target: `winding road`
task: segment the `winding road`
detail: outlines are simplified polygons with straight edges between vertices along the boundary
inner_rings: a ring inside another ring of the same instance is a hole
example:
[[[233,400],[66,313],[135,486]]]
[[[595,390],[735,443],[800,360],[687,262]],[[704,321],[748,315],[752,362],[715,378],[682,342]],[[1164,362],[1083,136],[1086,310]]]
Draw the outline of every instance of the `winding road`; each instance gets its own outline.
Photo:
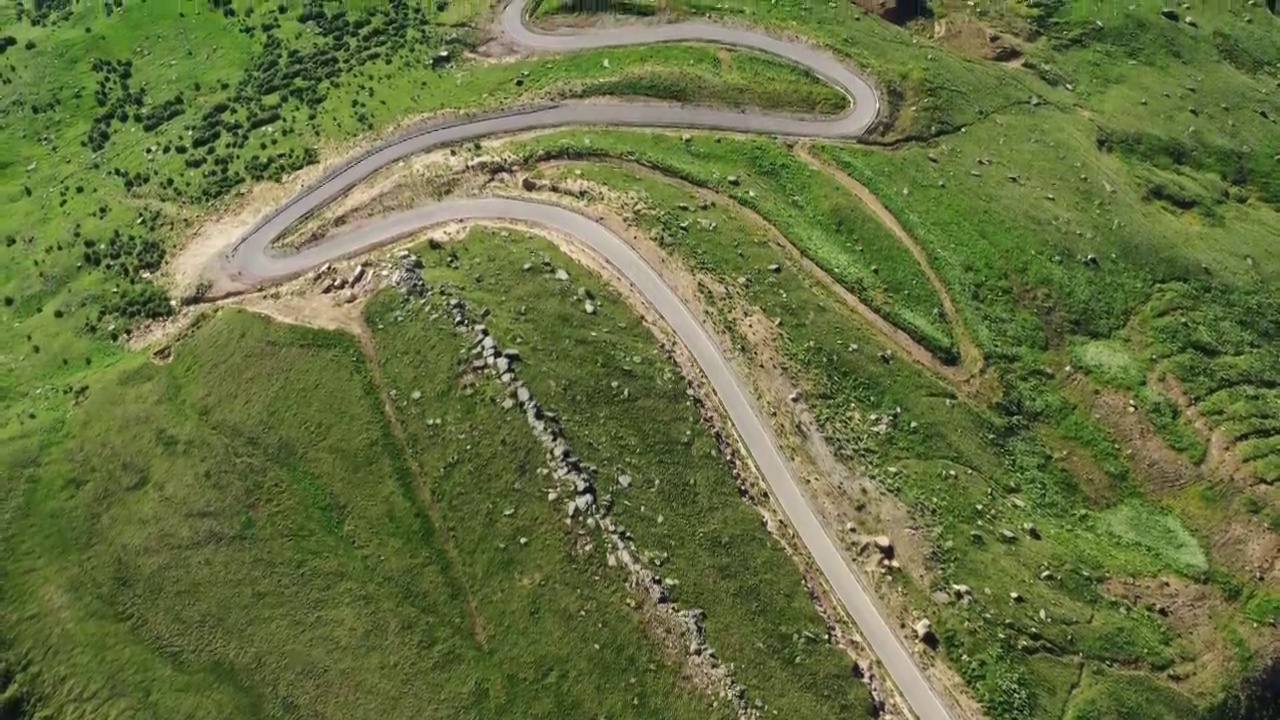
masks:
[[[622,238],[597,222],[565,208],[531,201],[489,197],[448,200],[392,214],[342,230],[296,252],[276,251],[271,244],[302,218],[327,206],[373,173],[408,156],[458,142],[534,129],[579,125],[699,128],[805,137],[856,138],[863,134],[879,115],[879,97],[870,82],[831,53],[800,42],[783,40],[743,29],[698,22],[689,22],[552,35],[531,31],[524,23],[527,0],[514,0],[502,11],[501,28],[508,41],[533,52],[562,52],[613,46],[688,41],[743,47],[773,54],[805,67],[848,94],[852,110],[836,118],[806,119],[696,107],[644,104],[559,103],[426,125],[387,141],[354,158],[269,213],[209,268],[207,274],[217,290],[260,288],[299,275],[332,260],[361,253],[432,226],[459,221],[510,220],[540,226],[572,238],[603,259],[634,286],[670,326],[705,374],[775,499],[915,715],[923,720],[949,720],[952,715],[895,631],[893,623],[819,519],[745,384],[714,339],[657,272]]]

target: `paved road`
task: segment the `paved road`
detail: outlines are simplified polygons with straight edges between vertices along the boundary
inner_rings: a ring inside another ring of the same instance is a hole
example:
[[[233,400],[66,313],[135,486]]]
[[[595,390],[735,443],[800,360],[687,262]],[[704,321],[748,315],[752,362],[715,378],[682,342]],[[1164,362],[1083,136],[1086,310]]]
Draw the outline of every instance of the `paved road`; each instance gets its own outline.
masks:
[[[572,237],[605,260],[634,285],[672,328],[702,369],[775,498],[817,564],[916,715],[923,720],[949,720],[951,715],[893,629],[893,624],[820,521],[743,382],[717,344],[677,295],[626,241],[595,221],[563,208],[530,201],[496,198],[450,200],[395,213],[341,231],[294,253],[273,251],[270,244],[301,218],[329,204],[372,173],[407,156],[447,144],[510,132],[570,125],[672,126],[813,137],[858,137],[875,120],[880,106],[874,87],[832,55],[808,45],[785,41],[744,30],[703,23],[682,23],[549,36],[531,31],[522,24],[526,0],[514,0],[502,14],[502,28],[510,41],[534,51],[568,51],[609,46],[678,41],[702,41],[751,48],[774,54],[808,67],[851,96],[853,109],[843,116],[824,119],[802,119],[692,107],[561,103],[425,126],[388,141],[347,163],[268,214],[210,269],[217,288],[262,286],[298,275],[331,260],[357,254],[431,226],[453,221],[514,220],[545,227]]]

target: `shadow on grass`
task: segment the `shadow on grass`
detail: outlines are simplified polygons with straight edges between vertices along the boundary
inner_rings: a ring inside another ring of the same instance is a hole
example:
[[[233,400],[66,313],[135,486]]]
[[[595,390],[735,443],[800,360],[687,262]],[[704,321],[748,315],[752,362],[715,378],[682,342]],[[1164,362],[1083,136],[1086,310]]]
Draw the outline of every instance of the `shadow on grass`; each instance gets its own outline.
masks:
[[[1231,691],[1220,701],[1206,712],[1204,720],[1280,720],[1280,656],[1276,656],[1267,661],[1256,674],[1242,679],[1238,687]]]

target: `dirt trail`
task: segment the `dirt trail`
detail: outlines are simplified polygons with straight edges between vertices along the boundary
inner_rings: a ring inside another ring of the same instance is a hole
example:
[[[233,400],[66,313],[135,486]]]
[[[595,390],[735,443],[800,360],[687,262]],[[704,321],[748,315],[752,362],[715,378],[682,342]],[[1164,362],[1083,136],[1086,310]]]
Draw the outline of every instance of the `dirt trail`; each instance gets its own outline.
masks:
[[[970,336],[946,286],[933,267],[925,251],[905,229],[872,191],[839,169],[825,162],[812,153],[808,142],[801,142],[796,147],[796,154],[813,168],[830,176],[864,204],[898,239],[911,253],[925,274],[940,300],[960,353],[963,375],[967,380],[980,374],[984,362],[980,351]]]

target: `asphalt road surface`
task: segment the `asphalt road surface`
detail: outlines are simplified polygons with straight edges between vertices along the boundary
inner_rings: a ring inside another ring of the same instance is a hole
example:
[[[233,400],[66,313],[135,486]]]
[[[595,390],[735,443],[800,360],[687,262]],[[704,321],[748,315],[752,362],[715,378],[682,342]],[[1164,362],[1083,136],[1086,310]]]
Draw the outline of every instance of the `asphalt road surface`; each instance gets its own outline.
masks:
[[[536,33],[523,25],[527,0],[514,0],[501,15],[502,30],[508,41],[533,52],[564,52],[600,47],[684,41],[706,42],[761,50],[804,66],[845,92],[852,99],[851,111],[839,117],[808,119],[705,108],[645,104],[559,103],[426,125],[386,141],[346,163],[265,216],[209,269],[210,278],[218,290],[261,287],[297,276],[334,259],[358,254],[433,226],[456,221],[512,220],[547,228],[572,238],[607,262],[640,292],[686,345],[710,383],[780,507],[914,713],[923,720],[949,720],[950,713],[894,630],[893,623],[820,521],[745,385],[717,344],[677,295],[626,241],[595,221],[561,207],[530,201],[500,198],[475,198],[444,201],[385,216],[347,228],[295,252],[274,250],[270,245],[298,221],[333,202],[371,174],[410,155],[449,144],[513,132],[576,125],[698,128],[804,137],[858,138],[876,120],[880,104],[873,85],[833,55],[807,44],[782,40],[747,30],[706,23],[679,23],[555,34]]]

